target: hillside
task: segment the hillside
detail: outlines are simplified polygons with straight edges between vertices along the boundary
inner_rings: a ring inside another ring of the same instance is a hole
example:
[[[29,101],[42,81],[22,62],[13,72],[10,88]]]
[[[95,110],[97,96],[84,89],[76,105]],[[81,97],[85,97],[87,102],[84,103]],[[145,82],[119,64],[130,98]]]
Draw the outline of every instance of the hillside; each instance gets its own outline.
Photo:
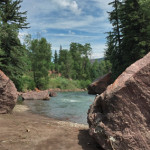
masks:
[[[97,59],[98,62],[102,62],[100,61],[104,60],[104,58],[98,58],[94,59],[90,59],[90,62],[93,64]]]

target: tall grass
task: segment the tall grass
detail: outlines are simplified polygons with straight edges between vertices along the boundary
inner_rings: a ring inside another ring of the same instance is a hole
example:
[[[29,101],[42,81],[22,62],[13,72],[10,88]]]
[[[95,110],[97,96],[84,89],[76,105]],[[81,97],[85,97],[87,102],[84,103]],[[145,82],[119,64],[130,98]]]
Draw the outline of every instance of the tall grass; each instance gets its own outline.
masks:
[[[47,81],[46,85],[46,89],[54,89],[58,88],[64,90],[69,90],[84,89],[88,87],[88,85],[92,82],[89,80],[74,80],[61,77],[49,77],[49,79]],[[36,88],[33,78],[32,74],[30,75],[24,75],[22,78],[22,91],[25,92],[30,90],[34,90]]]
[[[76,80],[68,79],[61,77],[57,77],[55,78],[50,78],[49,82],[49,86],[47,87],[54,89],[59,88],[63,90],[66,89],[72,90],[79,89],[83,89],[87,88],[87,86],[92,82],[88,80],[80,80],[82,81]]]

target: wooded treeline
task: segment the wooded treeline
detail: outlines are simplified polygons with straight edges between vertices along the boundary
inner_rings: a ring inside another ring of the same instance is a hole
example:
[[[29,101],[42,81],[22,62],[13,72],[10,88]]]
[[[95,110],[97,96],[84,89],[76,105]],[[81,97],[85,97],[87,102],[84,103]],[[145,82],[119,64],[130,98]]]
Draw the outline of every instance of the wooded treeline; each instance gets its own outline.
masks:
[[[137,60],[141,58],[145,55],[150,51],[150,0],[114,0],[108,5],[112,5],[113,9],[109,14],[109,18],[110,22],[112,25],[112,31],[108,32],[107,41],[107,48],[105,52],[105,54],[106,60],[110,60],[110,61],[112,65],[112,69],[113,79],[116,79],[129,65],[133,63]]]
[[[26,12],[20,12],[21,4],[22,0],[1,0],[0,3],[0,68],[14,82],[18,90],[20,91],[24,89],[33,89],[36,87],[40,89],[44,89],[49,88],[49,86],[52,82],[53,75],[50,75],[50,71],[60,74],[62,78],[57,79],[62,80],[61,84],[65,83],[66,88],[66,82],[70,82],[72,80],[77,80],[78,86],[83,88],[87,86],[90,82],[98,77],[103,75],[111,70],[113,75],[113,79],[115,79],[131,64],[142,57],[150,51],[150,5],[150,0],[113,0],[110,4],[114,8],[109,14],[109,19],[112,26],[112,30],[108,33],[105,54],[105,60],[100,63],[97,62],[91,63],[89,59],[92,51],[91,47],[89,43],[82,44],[76,43],[71,43],[69,49],[67,50],[60,47],[60,51],[56,50],[54,56],[52,56],[51,44],[44,38],[36,39],[32,39],[30,35],[27,35],[25,39],[23,45],[20,41],[19,36],[19,30],[29,28],[29,24],[27,22]],[[60,87],[59,83],[56,88]],[[69,80],[64,80],[65,77]]]
[[[90,62],[90,56],[92,51],[91,47],[89,43],[84,44],[84,45],[77,43],[71,43],[69,49],[63,49],[61,45],[59,51],[55,51],[54,56],[52,56],[51,46],[52,45],[47,42],[45,38],[37,39],[31,39],[31,35],[28,35],[25,39],[25,47],[27,48],[28,54],[28,62],[30,62],[28,66],[31,66],[28,68],[31,68],[30,73],[31,75],[33,72],[33,76],[34,82],[36,87],[40,89],[45,88],[47,88],[49,83],[49,77],[54,78],[59,76],[72,80],[77,80],[82,82],[82,88],[86,88],[91,82],[93,80],[100,76],[101,76],[107,73],[110,69],[111,68],[111,64],[107,61],[102,61],[99,63],[96,61],[93,63]]]
[[[93,80],[101,75],[103,75],[108,72],[111,66],[110,65],[109,61],[101,61],[101,63],[100,64],[97,60],[93,63],[90,62],[90,56],[92,51],[91,47],[89,43],[84,44],[84,45],[77,43],[72,43],[70,44],[70,48],[69,50],[60,48],[58,55],[56,50],[54,56],[54,70],[62,74],[63,77],[70,78],[76,80]]]
[[[108,61],[104,61],[101,63],[95,62],[91,65],[89,58],[92,50],[89,42],[84,45],[77,43],[70,43],[70,50],[60,49],[59,54],[55,50],[54,59],[52,55],[51,45],[45,38],[37,39],[32,39],[30,35],[27,35],[24,41],[23,45],[18,37],[20,29],[25,29],[29,28],[29,24],[27,22],[26,12],[20,12],[21,4],[22,0],[1,0],[0,3],[0,68],[15,84],[18,90],[21,91],[24,89],[30,90],[36,87],[40,89],[45,89],[49,87],[49,79],[54,76],[50,76],[50,71],[52,71],[61,74],[62,77],[70,79],[77,80],[78,85],[80,80],[83,86],[76,86],[79,87],[86,88],[87,84],[88,84],[94,79],[106,73],[110,68],[110,64]],[[59,80],[64,80],[60,77]]]

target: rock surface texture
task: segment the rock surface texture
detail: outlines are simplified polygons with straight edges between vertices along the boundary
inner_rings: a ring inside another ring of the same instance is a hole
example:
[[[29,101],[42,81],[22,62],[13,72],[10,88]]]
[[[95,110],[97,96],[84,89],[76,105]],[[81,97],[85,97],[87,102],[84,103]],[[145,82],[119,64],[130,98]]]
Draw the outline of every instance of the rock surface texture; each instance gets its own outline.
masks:
[[[145,57],[139,60],[126,69],[116,80],[114,83],[107,87],[107,90],[100,95],[95,98],[94,102],[91,106],[88,113],[88,121],[90,128],[90,133],[105,150],[150,150],[150,52]]]
[[[21,95],[24,101],[25,100],[50,100],[49,91],[47,90],[43,91],[36,92],[38,91],[33,91],[25,93],[22,93]]]
[[[17,90],[15,86],[11,80],[0,70],[0,114],[3,114],[11,112],[15,105],[17,100],[18,95]]]
[[[58,94],[54,91],[50,90],[49,92],[49,96],[52,97],[56,97],[57,95]]]
[[[89,84],[88,90],[88,94],[100,94],[104,92],[109,84],[111,84],[111,73],[109,73],[105,75],[104,76],[97,79],[90,85]]]

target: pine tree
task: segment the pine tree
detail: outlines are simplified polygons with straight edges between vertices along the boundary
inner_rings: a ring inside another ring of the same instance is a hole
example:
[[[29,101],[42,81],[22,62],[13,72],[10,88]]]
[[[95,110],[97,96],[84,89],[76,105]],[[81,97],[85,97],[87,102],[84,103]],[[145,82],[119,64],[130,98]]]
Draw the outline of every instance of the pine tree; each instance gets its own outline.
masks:
[[[26,18],[26,12],[21,12],[19,11],[21,7],[20,4],[23,1],[19,0],[14,0],[16,1],[10,0],[1,0],[0,3],[0,19],[1,33],[0,42],[1,54],[0,52],[1,70],[2,70],[13,80],[18,90],[21,90],[21,78],[25,69],[25,65],[26,67],[24,60],[25,52],[25,47],[21,44],[19,39],[18,37],[19,29],[27,28],[28,23],[26,23]]]
[[[14,0],[16,1],[10,0],[1,0],[0,3],[0,9],[1,13],[0,15],[2,23],[2,25],[14,25],[16,28],[16,30],[26,28],[28,28],[27,25],[28,27],[28,23],[26,23],[26,19],[27,19],[26,15],[27,11],[23,12],[21,12],[19,11],[21,7],[20,2],[21,4],[22,0]]]
[[[54,58],[54,64],[55,68],[54,66],[55,70],[55,71],[59,72],[58,59],[58,55],[56,50],[55,49]]]
[[[124,64],[123,67],[124,69],[134,62],[142,57],[149,51],[150,51],[150,43],[149,45],[150,40],[147,29],[148,27],[150,19],[149,15],[147,16],[145,16],[144,11],[143,11],[139,2],[139,0],[135,0],[131,1],[130,0],[126,0],[123,4],[121,8],[121,17],[122,31],[121,29],[123,36],[122,42],[123,56],[123,60]]]
[[[58,62],[58,58],[57,51],[55,49],[54,58],[54,64],[57,64]]]
[[[116,78],[131,64],[142,57],[150,51],[150,26],[149,7],[150,1],[142,0],[130,0],[120,1],[116,0],[111,3],[115,9],[111,12],[110,13],[110,22],[112,23],[113,27],[112,31],[109,34],[107,38],[107,48],[105,52],[105,56],[112,64],[112,71],[114,80]]]
[[[114,79],[123,71],[120,68],[121,63],[122,65],[122,51],[121,47],[122,37],[121,29],[120,14],[120,8],[122,3],[118,0],[114,0],[113,2],[109,3],[110,6],[111,4],[114,9],[113,8],[112,12],[109,12],[109,16],[110,24],[111,22],[113,27],[111,32],[108,32],[107,41],[107,48],[105,52],[105,56],[107,60],[108,58],[112,64],[113,79],[114,77]]]
[[[0,27],[0,67],[1,69],[3,65],[2,62],[4,59],[4,51],[2,50],[1,43],[2,31],[1,24]]]
[[[118,49],[118,54],[120,51],[121,40],[121,36],[120,27],[121,29],[120,25],[121,27],[120,20],[120,9],[119,11],[121,3],[119,0],[115,0],[112,2],[108,4],[113,6],[111,7],[115,8],[111,11],[113,12],[109,12],[109,18],[111,25],[112,23],[113,29],[112,34],[114,39],[114,43],[117,49]]]

